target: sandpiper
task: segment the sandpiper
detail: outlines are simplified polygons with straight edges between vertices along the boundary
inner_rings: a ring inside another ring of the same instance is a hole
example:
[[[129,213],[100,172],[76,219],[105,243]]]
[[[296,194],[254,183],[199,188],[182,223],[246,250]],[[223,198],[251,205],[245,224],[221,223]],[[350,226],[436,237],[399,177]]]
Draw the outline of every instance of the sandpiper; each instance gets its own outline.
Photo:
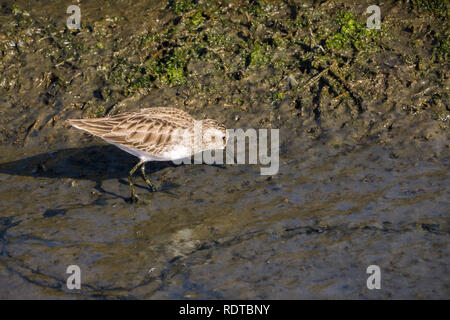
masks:
[[[166,161],[177,160],[189,157],[198,152],[225,148],[228,136],[224,125],[213,119],[207,119],[198,121],[184,111],[170,107],[154,107],[103,118],[81,119],[69,119],[68,123],[74,127],[85,131],[106,141],[139,158],[139,162],[130,170],[128,177],[131,193],[131,203],[138,200],[133,184],[132,177],[136,170],[141,168],[142,177],[152,192],[157,190],[145,173],[145,164],[149,161]]]

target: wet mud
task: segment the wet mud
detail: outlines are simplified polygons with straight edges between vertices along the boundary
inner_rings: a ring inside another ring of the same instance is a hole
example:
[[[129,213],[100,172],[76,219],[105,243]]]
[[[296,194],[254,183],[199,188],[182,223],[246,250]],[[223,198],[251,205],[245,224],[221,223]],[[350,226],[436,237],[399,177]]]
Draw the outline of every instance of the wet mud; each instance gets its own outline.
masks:
[[[381,7],[381,30],[367,30],[365,9],[373,3],[362,1],[150,1],[108,1],[101,7],[92,2],[81,2],[81,30],[67,30],[66,1],[45,1],[35,6],[26,1],[4,1],[0,3],[0,298],[111,299],[151,299],[176,298],[193,299],[407,298],[449,299],[449,134],[449,52],[448,1],[386,1]],[[260,175],[261,165],[176,165],[170,162],[149,163],[146,170],[159,191],[151,194],[145,183],[136,176],[136,190],[144,202],[130,205],[127,175],[137,158],[64,124],[67,118],[101,117],[153,106],[179,107],[199,119],[207,117],[224,122],[228,128],[280,129],[280,171],[272,176]],[[379,265],[382,277],[381,290],[369,290],[366,285],[368,265]],[[68,265],[79,265],[81,272],[81,290],[69,290],[66,285]]]

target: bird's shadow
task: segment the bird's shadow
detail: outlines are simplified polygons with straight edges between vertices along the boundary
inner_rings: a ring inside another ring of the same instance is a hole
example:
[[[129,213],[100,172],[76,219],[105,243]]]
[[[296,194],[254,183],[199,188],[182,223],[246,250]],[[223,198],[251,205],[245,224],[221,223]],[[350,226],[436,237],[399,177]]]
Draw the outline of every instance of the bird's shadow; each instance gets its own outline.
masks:
[[[103,180],[116,179],[123,183],[126,179],[131,168],[138,162],[137,158],[113,146],[107,145],[101,145],[82,148],[71,148],[48,152],[25,158],[5,163],[0,163],[0,173],[23,176],[54,178],[66,178],[90,180],[97,183],[95,188],[103,193],[111,193],[104,190],[101,185]],[[171,162],[149,162],[146,167],[148,173],[153,173],[165,168],[176,166]]]

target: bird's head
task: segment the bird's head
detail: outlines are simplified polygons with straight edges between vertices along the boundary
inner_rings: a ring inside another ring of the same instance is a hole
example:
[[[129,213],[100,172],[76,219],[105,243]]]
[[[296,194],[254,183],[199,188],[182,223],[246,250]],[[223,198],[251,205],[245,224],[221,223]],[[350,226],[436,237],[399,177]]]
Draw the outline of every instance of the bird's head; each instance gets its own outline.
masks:
[[[226,146],[228,138],[228,133],[225,126],[221,123],[215,120],[211,119],[206,119],[202,121],[202,146],[205,150],[224,149]]]

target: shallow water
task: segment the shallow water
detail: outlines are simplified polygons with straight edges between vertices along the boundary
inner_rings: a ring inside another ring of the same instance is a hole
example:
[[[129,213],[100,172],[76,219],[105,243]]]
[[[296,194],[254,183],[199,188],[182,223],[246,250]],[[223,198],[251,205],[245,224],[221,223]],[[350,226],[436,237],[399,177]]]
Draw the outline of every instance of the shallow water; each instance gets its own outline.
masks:
[[[175,165],[163,162],[147,164],[147,171],[159,190],[151,194],[141,179],[136,176],[137,192],[145,202],[129,205],[128,172],[137,159],[77,130],[64,127],[63,120],[79,114],[76,96],[94,92],[99,84],[86,78],[86,86],[72,85],[70,93],[60,88],[54,94],[44,95],[51,101],[36,100],[38,87],[23,91],[24,86],[1,97],[1,115],[10,114],[10,120],[3,117],[0,156],[0,298],[140,298],[147,299],[170,298],[246,299],[353,298],[449,298],[449,150],[447,122],[429,118],[426,113],[411,116],[392,107],[392,101],[417,100],[414,84],[407,93],[396,90],[396,83],[391,81],[384,102],[364,103],[365,111],[350,122],[349,114],[355,110],[320,112],[310,109],[305,100],[299,113],[286,102],[281,103],[276,117],[261,96],[269,85],[259,79],[265,75],[255,72],[246,80],[250,103],[244,102],[248,109],[222,108],[217,104],[209,104],[193,93],[192,103],[199,107],[193,110],[188,103],[190,87],[162,87],[125,101],[126,107],[169,105],[187,109],[199,118],[205,115],[225,122],[228,128],[280,128],[280,167],[277,175],[261,176],[259,165],[227,165],[223,167],[203,165]],[[136,2],[134,10],[126,10],[123,2],[110,1],[103,9],[88,6],[86,15],[95,21],[120,7],[123,15],[140,16],[140,2]],[[68,290],[66,268],[75,264],[81,268],[82,286],[80,290]],[[368,265],[379,265],[382,274],[381,290],[367,290]],[[39,66],[32,53],[25,53],[14,68],[27,68],[39,75]],[[138,28],[137,20],[120,30],[124,34]],[[389,73],[402,72],[401,66],[393,68],[383,65]],[[40,14],[46,7],[27,9],[34,15]],[[326,97],[311,104],[328,105]],[[47,12],[60,12],[49,4]],[[73,102],[75,107],[64,109]]]
[[[126,167],[132,166],[134,159],[112,147],[99,146],[44,154],[39,161],[46,169],[33,169],[34,157],[8,163],[8,169],[1,168],[2,238],[2,287],[15,289],[2,291],[3,297],[63,297],[210,298],[358,298],[393,297],[397,298],[446,297],[447,287],[443,278],[448,270],[448,164],[418,160],[412,163],[390,158],[390,149],[377,146],[363,147],[336,155],[306,156],[303,161],[283,156],[279,174],[271,178],[260,176],[257,166],[229,165],[225,169],[203,165],[149,167],[161,192],[148,194],[140,181],[138,192],[149,204],[130,205],[123,200],[129,193],[126,177]],[[65,267],[76,263],[82,270],[82,289],[75,293],[65,288]],[[366,289],[366,267],[372,264],[379,265],[382,271],[382,290],[373,293]],[[87,162],[85,155],[97,163]]]

